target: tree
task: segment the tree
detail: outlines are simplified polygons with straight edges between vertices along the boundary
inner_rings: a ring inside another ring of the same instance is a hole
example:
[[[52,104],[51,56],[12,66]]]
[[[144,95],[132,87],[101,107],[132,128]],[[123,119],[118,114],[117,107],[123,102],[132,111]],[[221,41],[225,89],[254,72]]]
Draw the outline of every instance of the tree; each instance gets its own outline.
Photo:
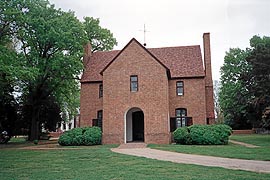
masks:
[[[28,117],[25,121],[29,122],[30,134],[29,139],[34,140],[38,138],[40,124],[46,121],[43,117],[45,116],[47,120],[51,118],[45,115],[50,111],[48,107],[55,107],[55,113],[60,106],[62,112],[67,110],[70,115],[77,113],[77,108],[79,105],[79,77],[83,69],[82,60],[82,48],[89,40],[92,42],[93,50],[111,50],[116,43],[115,39],[110,31],[99,26],[99,19],[85,18],[85,22],[81,23],[75,16],[73,12],[65,12],[60,9],[57,9],[46,0],[3,0],[0,4],[1,5],[0,16],[0,32],[1,46],[6,48],[0,48],[0,71],[9,82],[12,88],[17,87],[22,95],[21,100],[23,106],[21,114],[23,118]]]
[[[247,116],[247,103],[250,98],[250,95],[245,87],[244,82],[240,80],[241,75],[246,73],[250,71],[250,67],[245,58],[248,56],[248,51],[242,50],[238,48],[234,48],[226,52],[223,65],[221,68],[221,85],[219,99],[221,108],[224,114],[224,119],[227,124],[237,129],[242,128],[248,127],[251,125],[247,121],[246,114]]]
[[[112,33],[108,29],[100,27],[99,23],[100,23],[99,19],[95,19],[92,17],[85,17],[83,22],[85,30],[87,34],[87,37],[90,42],[92,46],[92,51],[99,51],[110,50],[115,46],[113,45],[117,45],[117,42]]]
[[[0,134],[3,130],[8,131],[8,133],[12,135],[14,132],[17,116],[18,104],[15,99],[13,94],[14,92],[15,80],[15,76],[21,76],[27,71],[17,71],[20,67],[20,63],[14,60],[19,58],[16,53],[14,48],[12,45],[12,38],[11,38],[16,30],[16,25],[15,20],[19,17],[19,13],[18,8],[15,8],[16,1],[13,1],[4,0],[0,2]]]
[[[237,48],[233,49],[226,53],[224,64],[221,69],[221,85],[220,102],[222,110],[224,111],[225,121],[235,128],[247,128],[250,123],[254,127],[263,127],[270,128],[270,78],[270,37],[265,37],[253,36],[250,40],[250,48],[247,48],[245,51]]]
[[[82,45],[86,43],[86,37],[82,25],[74,15],[72,12],[64,12],[56,9],[46,1],[36,1],[38,2],[28,4],[28,8],[25,13],[25,17],[22,21],[18,31],[17,38],[22,44],[21,49],[26,60],[25,67],[32,67],[34,71],[36,71],[34,78],[24,83],[24,93],[26,98],[24,102],[26,104],[30,107],[31,115],[31,127],[30,140],[38,139],[39,130],[42,106],[48,97],[54,96],[57,101],[60,105],[63,105],[62,97],[72,97],[73,90],[78,90],[78,85],[79,75],[83,67],[81,61],[82,51]]]
[[[263,118],[263,121],[261,121],[261,126],[265,127],[270,128],[270,120],[268,111],[270,107],[270,75],[270,37],[265,37],[253,36],[250,40],[250,52],[246,59],[251,66],[251,70],[247,73],[242,75],[242,79],[245,81],[248,91],[252,94],[252,98],[250,101],[250,103],[256,111],[260,119]]]
[[[48,129],[50,131],[55,131],[56,129],[56,124],[61,122],[62,120],[60,113],[61,115],[61,109],[54,97],[55,96],[50,95],[44,100],[43,100],[41,105],[40,106],[39,117],[40,115],[39,122],[42,125],[38,127],[40,132],[42,126],[44,129]],[[27,124],[31,123],[31,111],[32,107],[26,104],[25,103],[22,107],[22,113],[21,118],[19,123],[21,127],[19,128],[26,128],[28,127],[24,125]]]
[[[14,135],[15,123],[17,119],[17,111],[18,105],[13,96],[13,89],[6,77],[6,74],[2,73],[0,73],[0,133],[5,130],[6,131],[7,131],[9,135]]]

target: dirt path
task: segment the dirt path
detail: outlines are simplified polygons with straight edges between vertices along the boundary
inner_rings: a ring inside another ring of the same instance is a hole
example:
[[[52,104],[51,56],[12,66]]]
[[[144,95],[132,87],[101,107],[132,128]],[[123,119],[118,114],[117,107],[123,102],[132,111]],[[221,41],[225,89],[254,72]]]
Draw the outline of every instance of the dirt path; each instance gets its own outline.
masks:
[[[179,153],[159,150],[147,148],[113,148],[112,151],[118,153],[136,156],[143,157],[160,160],[173,162],[177,163],[192,164],[207,166],[216,167],[221,167],[229,169],[242,170],[264,173],[270,173],[270,161],[245,160],[239,159],[235,159],[216,157],[208,156],[196,155]]]
[[[228,141],[234,144],[240,145],[250,148],[257,148],[261,146],[258,146],[250,144],[237,141],[231,140]]]

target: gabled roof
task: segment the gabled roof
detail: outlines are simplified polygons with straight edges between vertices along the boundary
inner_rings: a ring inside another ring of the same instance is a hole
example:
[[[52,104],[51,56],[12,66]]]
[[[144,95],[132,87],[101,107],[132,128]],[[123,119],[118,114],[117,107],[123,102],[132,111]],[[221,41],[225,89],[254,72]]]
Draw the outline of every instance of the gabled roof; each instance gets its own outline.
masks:
[[[81,82],[89,82],[102,81],[102,77],[101,73],[106,70],[109,65],[117,58],[131,42],[135,41],[143,48],[159,63],[170,72],[171,78],[180,78],[199,77],[203,77],[205,76],[200,46],[199,45],[191,46],[166,47],[160,48],[151,48],[147,49],[143,46],[135,39],[133,38],[121,51],[119,50],[99,52],[94,52],[91,56],[89,62],[86,67],[82,77]]]
[[[134,42],[137,44],[143,49],[153,58],[162,66],[169,72],[169,69],[158,59],[150,52],[143,46],[134,38],[132,38],[128,44],[112,59],[110,63],[105,66],[105,68],[99,73],[103,74],[103,73],[111,64],[112,63],[113,63],[122,52],[125,51],[126,48],[129,47],[130,44]]]
[[[152,48],[148,49],[151,53],[155,55],[162,63],[166,65],[169,70],[170,68],[171,77],[173,78],[194,77],[200,77],[205,75],[204,71],[202,58],[200,46],[198,45],[194,45],[196,46],[184,46],[172,47],[156,48]]]
[[[110,51],[94,52],[91,56],[89,62],[86,66],[83,74],[81,80],[81,82],[102,81],[102,76],[100,73],[112,60],[120,51],[121,50],[113,50],[115,51]]]

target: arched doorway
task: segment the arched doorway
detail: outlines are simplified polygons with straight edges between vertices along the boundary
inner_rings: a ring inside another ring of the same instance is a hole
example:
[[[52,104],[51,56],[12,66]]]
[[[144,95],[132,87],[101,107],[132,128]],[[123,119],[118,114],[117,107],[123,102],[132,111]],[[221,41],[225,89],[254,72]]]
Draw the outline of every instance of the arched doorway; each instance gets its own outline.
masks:
[[[144,142],[144,115],[143,111],[139,108],[131,108],[126,114],[126,142]]]

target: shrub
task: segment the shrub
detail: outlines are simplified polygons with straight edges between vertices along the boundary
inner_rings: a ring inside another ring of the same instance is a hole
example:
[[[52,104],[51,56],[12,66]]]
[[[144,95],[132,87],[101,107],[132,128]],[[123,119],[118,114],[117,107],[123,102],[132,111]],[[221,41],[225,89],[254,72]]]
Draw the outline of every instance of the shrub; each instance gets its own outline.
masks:
[[[206,125],[192,125],[194,126],[190,126],[189,129],[188,127],[191,141],[191,144],[204,144],[204,136],[203,138],[204,133],[208,133],[205,131],[207,130]]]
[[[93,128],[87,128],[84,133],[83,137],[84,143],[84,145],[92,145],[101,144],[101,133],[100,128],[96,127],[91,127]]]
[[[188,144],[189,138],[190,138],[189,135],[188,128],[186,127],[182,127],[184,128],[178,128],[173,132],[173,136],[176,143],[181,144]]]
[[[66,132],[62,134],[59,138],[58,143],[63,146],[67,146],[72,145],[72,138],[70,134],[72,134],[68,132],[70,131],[66,131]]]
[[[33,143],[36,145],[38,145],[38,140],[34,140]]]
[[[59,144],[63,146],[70,146],[89,145],[94,145],[101,144],[101,135],[102,137],[101,129],[98,127],[89,127],[85,128],[75,128],[71,130],[67,131],[61,135],[58,141]]]
[[[208,145],[215,145],[228,144],[228,140],[230,135],[231,135],[232,130],[229,126],[221,124],[217,124],[219,125],[193,125],[189,127],[179,128],[175,130],[173,134],[175,142],[181,144],[189,144]]]

